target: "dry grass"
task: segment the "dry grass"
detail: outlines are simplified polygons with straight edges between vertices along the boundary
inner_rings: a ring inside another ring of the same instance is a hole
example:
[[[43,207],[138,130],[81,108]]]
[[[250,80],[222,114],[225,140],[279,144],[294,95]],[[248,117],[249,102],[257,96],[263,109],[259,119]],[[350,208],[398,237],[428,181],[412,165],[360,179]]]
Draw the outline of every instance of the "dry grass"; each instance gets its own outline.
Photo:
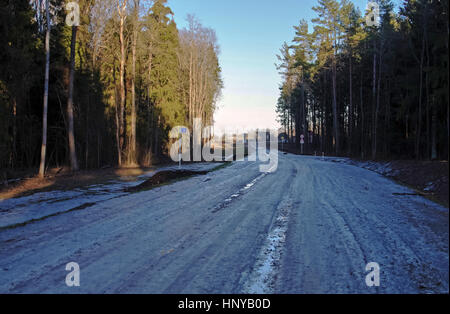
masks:
[[[138,176],[143,174],[148,171],[154,170],[156,168],[112,168],[96,170],[83,170],[76,173],[72,173],[66,168],[56,168],[48,171],[46,177],[42,179],[36,176],[29,177],[12,184],[0,186],[0,199],[6,199],[30,195],[39,192],[45,192],[55,190],[69,190],[96,184],[101,184],[119,180],[126,181],[133,180]]]

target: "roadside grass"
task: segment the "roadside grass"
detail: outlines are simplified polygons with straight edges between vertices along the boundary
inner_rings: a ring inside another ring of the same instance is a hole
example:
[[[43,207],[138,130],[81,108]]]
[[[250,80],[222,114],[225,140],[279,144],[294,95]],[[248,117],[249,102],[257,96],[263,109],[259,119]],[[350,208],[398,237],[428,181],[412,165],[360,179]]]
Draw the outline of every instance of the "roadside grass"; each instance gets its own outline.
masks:
[[[223,169],[231,165],[233,162],[223,162],[210,170],[204,171],[185,171],[185,175],[176,177],[172,177],[167,180],[161,181],[157,184],[152,185],[144,187],[140,189],[132,190],[134,189],[126,189],[124,190],[130,194],[121,195],[114,198],[119,198],[131,194],[152,190],[152,189],[172,184],[176,182],[183,181],[198,175],[203,175]],[[96,202],[88,202],[76,207],[66,210],[57,212],[41,217],[28,220],[23,222],[0,227],[0,231],[14,229],[28,225],[33,223],[42,221],[53,217],[72,212],[84,210],[97,204]],[[175,173],[178,171],[172,171]]]
[[[402,194],[396,193],[392,194],[395,196],[402,196],[415,195],[423,197],[427,199],[444,207],[449,208],[449,201],[444,198],[432,192],[426,192],[419,189],[417,187],[407,183],[401,181],[400,179],[383,176],[389,179],[395,183],[403,186],[406,187],[414,192],[415,193],[406,193]]]
[[[25,178],[8,186],[0,185],[0,201],[3,200],[28,196],[38,193],[57,191],[70,191],[79,188],[85,188],[92,185],[106,185],[119,182],[128,182],[136,180],[137,177],[149,171],[156,171],[161,167],[167,166],[169,164],[163,164],[156,167],[128,168],[114,168],[90,170],[82,170],[74,174],[67,170],[61,171],[56,169],[52,169],[47,176],[43,179],[36,177]],[[212,171],[225,165],[221,163],[219,166],[211,170]]]
[[[379,174],[388,179],[413,191],[415,193],[399,194],[392,194],[399,197],[412,194],[424,197],[449,209],[448,167],[448,161],[427,161],[405,160],[381,160],[377,161],[349,158],[343,163],[365,169]],[[334,159],[328,160],[326,161],[336,162]],[[390,170],[380,170],[386,167]],[[377,167],[377,165],[382,167]]]
[[[74,174],[68,171],[59,172],[57,171],[49,171],[49,174],[44,178],[35,177],[25,178],[13,184],[0,186],[0,200],[29,196],[36,193],[56,191],[70,191],[77,188],[82,188],[93,185],[106,185],[113,182],[121,181],[125,182],[134,180],[138,176],[156,169],[154,166],[149,168],[114,168],[91,170],[82,170]]]

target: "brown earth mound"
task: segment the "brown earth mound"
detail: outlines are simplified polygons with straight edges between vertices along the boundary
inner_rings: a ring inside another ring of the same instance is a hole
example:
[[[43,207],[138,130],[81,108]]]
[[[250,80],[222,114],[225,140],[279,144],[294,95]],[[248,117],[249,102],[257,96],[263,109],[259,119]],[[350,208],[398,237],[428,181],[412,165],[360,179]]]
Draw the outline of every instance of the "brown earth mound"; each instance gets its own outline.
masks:
[[[143,190],[147,190],[165,183],[182,178],[198,175],[204,175],[208,173],[208,171],[201,171],[179,170],[169,170],[167,171],[162,171],[158,172],[150,178],[141,184],[137,186],[125,189],[128,192],[138,192]]]

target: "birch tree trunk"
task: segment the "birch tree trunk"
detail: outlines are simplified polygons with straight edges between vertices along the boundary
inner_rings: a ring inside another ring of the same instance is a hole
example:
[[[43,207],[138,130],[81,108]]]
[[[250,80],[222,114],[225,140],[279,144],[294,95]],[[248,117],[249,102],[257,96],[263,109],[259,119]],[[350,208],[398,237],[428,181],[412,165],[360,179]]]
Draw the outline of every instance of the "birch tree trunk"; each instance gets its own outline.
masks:
[[[126,18],[126,14],[127,0],[123,0],[121,4],[118,0],[117,7],[120,20],[119,36],[120,44],[120,65],[119,76],[120,94],[119,115],[118,120],[119,126],[119,157],[118,155],[119,166],[123,165],[122,164],[122,155],[124,144],[124,123],[125,101],[125,84],[124,80],[125,62],[125,49],[124,30],[124,26]]]
[[[140,1],[138,0],[134,0],[134,15],[133,32],[132,55],[132,78],[131,85],[132,83],[131,90],[132,95],[131,112],[131,131],[130,140],[131,144],[130,153],[130,158],[129,162],[134,165],[136,162],[136,95],[135,85],[136,77],[136,48],[138,36],[139,15],[139,11]]]
[[[50,54],[50,36],[51,26],[49,10],[49,0],[46,0],[46,8],[47,28],[45,42],[46,57],[45,74],[44,92],[43,115],[42,142],[41,149],[41,158],[39,172],[39,177],[44,179],[45,171],[46,148],[47,142],[47,125],[48,103],[49,76]]]

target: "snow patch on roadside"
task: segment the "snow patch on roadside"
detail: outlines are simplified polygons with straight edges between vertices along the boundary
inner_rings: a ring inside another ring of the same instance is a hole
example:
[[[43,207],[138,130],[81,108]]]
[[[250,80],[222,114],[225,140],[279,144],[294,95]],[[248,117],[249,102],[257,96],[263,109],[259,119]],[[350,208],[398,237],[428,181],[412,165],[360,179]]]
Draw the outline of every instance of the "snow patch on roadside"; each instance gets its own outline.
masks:
[[[102,184],[98,184],[72,189],[74,190],[57,190],[45,192],[40,192],[30,195],[21,197],[6,199],[0,199],[0,229],[34,221],[53,215],[68,212],[86,204],[97,203],[102,202],[122,196],[130,194],[123,191],[127,188],[130,188],[139,185],[160,171],[167,170],[191,170],[196,171],[205,170],[209,171],[218,166],[217,163],[208,163],[193,163],[184,165],[180,168],[176,165],[165,166],[145,173],[137,177],[130,177],[128,181],[123,181],[115,180]]]
[[[285,244],[289,218],[292,206],[292,201],[289,199],[285,199],[280,204],[277,209],[279,213],[268,235],[257,259],[255,268],[249,276],[249,278],[245,284],[243,289],[244,293],[253,294],[269,294],[274,293],[275,285],[278,271],[280,267]]]
[[[435,184],[436,186],[435,182],[429,182],[424,189],[424,191],[430,192],[428,191],[434,191],[436,189]]]
[[[359,161],[344,157],[316,157],[321,160],[332,162],[346,164],[355,166],[366,169],[387,177],[393,177],[398,175],[398,171],[392,168],[392,162],[387,162],[365,161]]]
[[[95,185],[84,188],[85,189],[78,188],[71,191],[56,191],[36,193],[30,196],[0,201],[0,229],[19,224],[25,223],[34,220],[38,220],[47,216],[68,212],[78,207],[83,204],[90,203],[97,203],[128,194],[120,191],[125,186],[136,184],[127,182],[117,183],[119,182],[108,185]]]

